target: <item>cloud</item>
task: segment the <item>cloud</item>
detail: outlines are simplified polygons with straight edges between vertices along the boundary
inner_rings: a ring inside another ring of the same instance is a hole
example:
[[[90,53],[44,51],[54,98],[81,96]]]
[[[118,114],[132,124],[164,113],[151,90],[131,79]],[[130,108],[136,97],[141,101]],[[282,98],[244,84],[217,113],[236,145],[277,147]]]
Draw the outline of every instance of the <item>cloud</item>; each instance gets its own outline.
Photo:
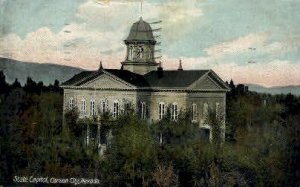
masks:
[[[225,64],[219,65],[213,69],[222,76],[226,80],[232,79],[239,83],[249,83],[258,84],[266,86],[271,86],[294,85],[299,85],[300,79],[300,65],[298,61],[297,65],[288,61],[274,60],[273,61],[261,63],[252,64],[245,66],[241,66],[236,63]]]
[[[100,60],[107,61],[108,67],[119,67],[121,62],[125,57],[125,46],[122,41],[128,35],[131,24],[138,20],[137,16],[140,6],[139,1],[135,0],[128,1],[114,0],[110,1],[108,6],[104,6],[95,2],[94,0],[89,0],[79,6],[76,16],[81,21],[65,24],[59,32],[54,32],[48,27],[42,27],[34,31],[27,33],[24,38],[16,34],[9,34],[1,38],[2,41],[0,45],[1,51],[1,56],[13,58],[19,60],[42,63],[53,63],[80,67],[90,69],[97,67]],[[177,2],[163,4],[144,1],[144,10],[153,10],[158,9],[158,11],[148,11],[144,19],[149,20],[156,20],[161,17],[165,24],[164,30],[172,30],[176,27],[180,27],[186,19],[199,17],[202,13],[201,10],[193,6],[194,0],[187,4],[182,2]],[[173,11],[177,13],[172,15],[165,11]],[[171,33],[168,37],[174,37]]]
[[[62,31],[58,33],[53,33],[48,27],[41,28],[34,32],[28,33],[24,39],[22,39],[18,36],[14,34],[11,34],[1,39],[0,46],[1,51],[0,55],[3,56],[23,61],[43,63],[50,63],[66,65],[90,69],[94,69],[98,67],[98,62],[102,59],[108,68],[120,66],[119,63],[123,60],[120,54],[111,55],[101,54],[99,48],[91,46],[90,42],[109,43],[109,39],[113,36],[102,37],[101,33],[91,33],[83,29],[81,25],[71,25],[67,27],[72,27],[73,32],[69,35]],[[79,36],[85,36],[82,40],[78,40]],[[73,45],[68,46],[64,44],[73,43]]]
[[[162,37],[163,65],[165,69],[177,69],[179,60],[178,56],[182,56],[184,69],[213,69],[227,80],[233,78],[236,82],[245,83],[259,83],[265,85],[299,84],[299,78],[300,72],[299,61],[292,59],[291,52],[299,55],[300,39],[292,33],[293,25],[287,29],[291,34],[277,40],[277,34],[267,29],[263,29],[259,26],[248,28],[236,25],[234,32],[228,28],[233,26],[230,18],[234,18],[234,23],[240,21],[244,23],[247,17],[253,18],[251,14],[246,14],[243,18],[232,16],[227,19],[219,9],[224,7],[221,2],[208,6],[203,6],[205,1],[197,0],[154,1],[144,1],[144,20],[150,22],[159,20],[163,21],[161,25],[151,25],[155,27],[162,27]],[[21,35],[17,32],[0,37],[0,56],[8,57],[23,61],[60,64],[90,69],[96,69],[101,59],[105,68],[120,68],[120,63],[125,57],[125,46],[123,41],[127,36],[132,23],[139,19],[140,11],[140,5],[139,0],[112,0],[105,6],[97,3],[93,0],[88,0],[78,5],[80,0],[72,5],[72,14],[68,14],[68,24],[58,18],[65,12],[61,11],[45,23],[39,19],[37,23],[29,23],[34,26],[25,29],[27,34]],[[39,15],[29,19],[34,21],[39,17],[44,17],[45,13],[53,14],[53,9],[44,12],[42,8]],[[22,25],[28,22],[19,18],[19,14],[16,18],[20,24],[14,21],[14,25]],[[248,64],[247,61],[252,59],[257,60],[257,64]],[[49,24],[56,24],[61,25],[54,30]],[[8,29],[19,29],[10,24]],[[248,50],[256,47],[255,51]],[[69,6],[63,5],[64,9]],[[56,7],[56,4],[51,6]]]
[[[263,45],[266,40],[268,36],[268,34],[266,33],[262,33],[260,34],[250,34],[244,37],[241,37],[235,40],[229,42],[225,42],[211,47],[204,50],[205,51],[206,51],[209,56],[213,56],[216,57],[228,54],[232,54],[245,52],[249,50],[249,48],[255,47],[253,48],[255,48]]]
[[[182,60],[183,70],[196,69],[212,69],[224,80],[228,81],[232,79],[237,83],[248,83],[259,84],[265,86],[271,86],[294,85],[299,85],[300,79],[300,61],[293,63],[289,61],[283,60],[276,60],[266,61],[259,63],[243,65],[243,66],[236,62],[231,62],[225,61],[219,64],[208,62],[206,58],[198,57],[200,58],[183,58]],[[179,59],[166,56],[163,62],[163,67],[166,69],[177,69],[179,64]]]

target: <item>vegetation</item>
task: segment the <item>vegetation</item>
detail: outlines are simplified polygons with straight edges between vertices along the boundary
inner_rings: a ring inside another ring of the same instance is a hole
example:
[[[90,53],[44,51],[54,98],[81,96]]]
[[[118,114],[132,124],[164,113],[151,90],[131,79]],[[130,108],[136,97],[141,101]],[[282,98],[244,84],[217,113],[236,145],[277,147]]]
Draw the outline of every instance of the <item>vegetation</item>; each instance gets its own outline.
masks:
[[[235,86],[232,81],[228,85],[232,88],[227,98],[226,141],[222,142],[216,138],[210,143],[201,139],[198,126],[190,123],[189,112],[181,114],[178,121],[174,122],[167,117],[159,122],[150,125],[131,112],[122,114],[117,120],[113,120],[109,113],[101,114],[100,118],[86,119],[79,120],[77,108],[62,115],[62,91],[58,86],[58,82],[46,87],[41,83],[36,83],[29,78],[23,87],[16,81],[11,85],[6,83],[4,73],[0,72],[0,179],[0,183],[5,185],[14,184],[13,176],[46,176],[63,178],[74,177],[98,178],[103,186],[252,186],[300,186],[299,169],[300,148],[299,133],[300,109],[300,98],[292,95],[279,95],[275,96],[250,92],[242,85]],[[92,129],[96,129],[101,122],[101,134],[109,140],[106,152],[101,157],[95,143],[87,145],[85,138],[87,132],[86,123]],[[221,129],[218,120],[211,117],[215,137],[219,136]]]

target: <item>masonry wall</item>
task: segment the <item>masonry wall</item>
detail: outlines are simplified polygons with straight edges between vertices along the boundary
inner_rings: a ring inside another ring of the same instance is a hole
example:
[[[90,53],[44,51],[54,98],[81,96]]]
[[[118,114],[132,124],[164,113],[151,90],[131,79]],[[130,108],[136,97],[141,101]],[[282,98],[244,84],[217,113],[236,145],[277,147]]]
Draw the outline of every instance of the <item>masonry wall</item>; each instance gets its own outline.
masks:
[[[84,99],[86,100],[86,114],[80,114],[80,117],[89,117],[91,112],[90,109],[90,100],[95,100],[96,112],[98,113],[101,108],[100,103],[106,99],[108,106],[108,108],[112,113],[113,109],[113,103],[117,100],[120,106],[120,110],[121,112],[124,108],[125,103],[131,103],[133,108],[137,110],[139,109],[139,105],[141,102],[145,102],[147,107],[147,122],[154,122],[159,120],[159,104],[164,103],[167,108],[173,104],[176,103],[178,107],[178,111],[183,112],[187,112],[192,110],[192,105],[195,104],[197,105],[197,120],[193,123],[198,123],[200,128],[205,128],[211,130],[211,127],[205,123],[204,108],[204,104],[207,103],[210,111],[216,111],[216,105],[218,105],[218,115],[222,117],[222,130],[223,128],[222,138],[225,139],[225,121],[226,113],[225,115],[226,101],[226,93],[198,92],[192,93],[171,91],[151,92],[143,91],[135,92],[137,91],[97,90],[84,90],[68,89],[64,89],[64,111],[67,111],[69,107],[69,102],[70,98],[74,99],[75,105],[80,111],[81,105],[81,100]],[[210,140],[212,137],[211,132],[210,134]]]
[[[159,120],[159,105],[160,103],[164,103],[167,108],[173,104],[174,103],[176,103],[178,106],[178,111],[185,111],[186,107],[186,101],[187,93],[183,92],[153,92],[151,93],[150,102],[150,108],[151,106],[150,115],[150,120],[153,122]]]
[[[96,113],[98,114],[100,112],[101,108],[101,102],[106,101],[107,101],[108,109],[111,113],[113,110],[113,104],[116,100],[119,104],[120,108],[120,110],[124,110],[125,103],[130,103],[134,105],[134,107],[135,107],[137,100],[137,93],[132,91],[124,91],[102,90],[82,90],[68,89],[64,89],[64,112],[66,112],[69,108],[69,102],[70,98],[73,98],[75,102],[75,106],[77,106],[80,112],[81,106],[81,101],[84,99],[86,102],[86,114],[80,114],[80,117],[90,116],[91,110],[90,111],[91,100],[94,100],[95,102]]]
[[[206,118],[204,110],[204,106],[206,102],[207,103],[209,112],[213,112],[221,119],[221,123],[222,133],[221,135],[223,140],[225,140],[225,130],[226,110],[226,93],[216,93],[206,92],[208,93],[202,92],[204,93],[189,93],[187,96],[187,103],[191,110],[191,108],[193,103],[197,105],[197,119],[196,123],[198,123],[200,128],[205,128],[210,130],[211,131],[211,126],[209,126],[206,122],[205,118]],[[213,138],[211,132],[210,134],[210,139],[212,139]],[[218,106],[218,111],[217,108],[217,104]]]

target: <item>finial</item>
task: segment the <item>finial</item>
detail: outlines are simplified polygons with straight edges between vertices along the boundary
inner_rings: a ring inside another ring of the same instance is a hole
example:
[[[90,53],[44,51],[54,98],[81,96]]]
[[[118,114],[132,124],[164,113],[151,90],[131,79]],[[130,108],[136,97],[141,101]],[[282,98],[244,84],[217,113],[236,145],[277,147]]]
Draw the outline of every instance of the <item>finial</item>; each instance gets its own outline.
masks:
[[[99,66],[99,70],[102,70],[103,68],[102,61],[101,59]]]
[[[141,19],[142,21],[143,9],[143,0],[140,0],[140,9]]]
[[[180,58],[179,63],[178,71],[182,71],[183,70],[182,65],[182,60]]]

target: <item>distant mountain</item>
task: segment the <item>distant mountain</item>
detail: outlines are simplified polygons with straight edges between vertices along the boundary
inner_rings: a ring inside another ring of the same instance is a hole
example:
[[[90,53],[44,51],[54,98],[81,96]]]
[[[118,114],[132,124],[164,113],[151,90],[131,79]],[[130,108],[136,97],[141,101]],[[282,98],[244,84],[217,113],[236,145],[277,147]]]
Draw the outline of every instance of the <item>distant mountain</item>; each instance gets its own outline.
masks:
[[[3,58],[0,57],[0,71],[3,70],[6,77],[6,82],[11,83],[17,78],[22,85],[24,85],[27,79],[27,77],[31,77],[35,82],[43,81],[44,85],[46,85],[53,84],[56,79],[61,83],[69,79],[76,74],[82,71],[82,69],[67,66],[51,64],[44,64],[24,62],[19,61],[11,59]]]
[[[267,93],[275,95],[276,94],[286,94],[291,93],[291,94],[300,96],[300,85],[290,86],[272,87],[266,87],[254,84],[246,84],[244,85],[248,86],[250,91],[255,91],[261,93]]]
[[[19,61],[11,59],[3,58],[0,57],[0,71],[3,69],[8,83],[12,83],[17,77],[19,81],[23,86],[25,84],[27,77],[31,77],[35,82],[43,81],[44,85],[53,84],[56,79],[61,83],[69,79],[76,74],[84,70],[83,69],[67,66],[51,64],[44,64],[24,62]],[[289,93],[300,96],[300,85],[292,86],[274,87],[270,87],[270,88],[254,84],[243,84],[248,86],[250,91],[255,91],[260,93],[279,94],[287,94]]]

